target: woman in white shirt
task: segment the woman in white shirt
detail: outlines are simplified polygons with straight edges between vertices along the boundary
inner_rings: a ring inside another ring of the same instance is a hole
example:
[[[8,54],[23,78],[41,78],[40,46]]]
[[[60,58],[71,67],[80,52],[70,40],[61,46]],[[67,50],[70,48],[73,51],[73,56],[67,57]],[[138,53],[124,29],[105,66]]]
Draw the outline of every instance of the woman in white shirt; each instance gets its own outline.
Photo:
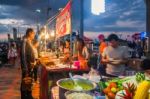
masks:
[[[77,43],[78,55],[78,59],[80,63],[80,67],[81,69],[85,69],[88,68],[89,52],[87,47],[86,47],[84,42],[83,39],[78,39]]]
[[[83,40],[84,39],[79,39],[77,43],[78,49],[78,58],[81,59],[88,60],[89,58],[89,53],[88,49],[85,44]]]

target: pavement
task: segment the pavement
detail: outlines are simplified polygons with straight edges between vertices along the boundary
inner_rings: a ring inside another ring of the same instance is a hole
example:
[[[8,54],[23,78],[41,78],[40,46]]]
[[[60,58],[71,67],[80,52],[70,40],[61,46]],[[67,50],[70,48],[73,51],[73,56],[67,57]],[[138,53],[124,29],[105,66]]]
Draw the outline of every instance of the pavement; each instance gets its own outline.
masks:
[[[21,75],[20,65],[18,60],[17,59],[15,66],[9,65],[7,64],[0,67],[0,99],[21,99],[20,92]],[[34,98],[35,99],[39,99],[39,83],[34,83],[32,89],[32,94]]]
[[[3,65],[0,69],[0,99],[20,99],[20,90],[21,74],[21,69],[20,71],[19,66],[17,66],[19,64],[14,65],[16,66],[9,65]]]

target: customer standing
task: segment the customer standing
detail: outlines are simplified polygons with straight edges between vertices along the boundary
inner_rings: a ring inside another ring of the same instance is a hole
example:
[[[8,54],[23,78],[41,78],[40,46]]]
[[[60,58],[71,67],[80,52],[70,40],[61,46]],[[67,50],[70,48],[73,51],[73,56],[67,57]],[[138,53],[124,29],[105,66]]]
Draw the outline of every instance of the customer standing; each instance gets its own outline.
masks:
[[[15,66],[15,64],[17,56],[17,50],[15,44],[16,43],[11,43],[8,51],[8,59],[10,64],[14,66]]]
[[[27,84],[25,81],[26,78],[31,78],[32,74],[33,65],[35,58],[34,60],[34,56],[32,46],[32,42],[35,36],[35,33],[33,29],[32,28],[28,28],[26,31],[26,34],[24,39],[23,40],[21,47],[21,64],[22,74],[21,89],[21,99],[33,99],[32,94],[31,85],[32,87],[32,79],[30,79],[31,81]]]
[[[106,69],[107,76],[116,76],[123,75],[125,70],[125,64],[127,63],[128,55],[128,50],[127,48],[123,46],[119,46],[119,39],[117,35],[116,34],[112,34],[108,36],[109,44],[111,44],[107,47],[105,49],[102,55],[102,62],[107,64],[105,65],[107,66]]]

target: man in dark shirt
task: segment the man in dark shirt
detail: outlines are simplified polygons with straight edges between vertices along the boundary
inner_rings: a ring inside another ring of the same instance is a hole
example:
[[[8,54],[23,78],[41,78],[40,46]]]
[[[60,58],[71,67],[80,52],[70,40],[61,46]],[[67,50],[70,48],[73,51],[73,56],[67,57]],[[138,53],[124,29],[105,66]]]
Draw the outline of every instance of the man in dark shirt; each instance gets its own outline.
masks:
[[[32,72],[34,60],[34,55],[32,47],[32,42],[35,36],[35,33],[33,29],[32,28],[28,28],[26,32],[25,38],[23,39],[21,47],[21,65],[22,75],[21,90],[21,99],[33,99],[31,90],[31,86],[26,86],[26,84],[24,82],[24,78],[29,77],[33,76],[32,75]],[[32,85],[31,83],[30,85]]]

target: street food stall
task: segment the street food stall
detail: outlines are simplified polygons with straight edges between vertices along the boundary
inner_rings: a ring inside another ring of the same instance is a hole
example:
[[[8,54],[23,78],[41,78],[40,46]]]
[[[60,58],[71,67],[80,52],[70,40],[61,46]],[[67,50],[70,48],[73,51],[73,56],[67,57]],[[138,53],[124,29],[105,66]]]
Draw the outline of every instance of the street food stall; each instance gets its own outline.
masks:
[[[80,74],[89,72],[89,69],[87,65],[87,61],[81,60],[73,60],[72,53],[72,45],[71,34],[69,33],[73,32],[71,30],[71,1],[69,1],[63,10],[60,11],[56,18],[55,35],[55,40],[53,44],[55,46],[54,50],[51,50],[47,48],[48,36],[48,24],[47,26],[45,30],[46,30],[43,36],[43,40],[42,48],[40,48],[39,54],[40,58],[39,57],[40,63],[40,84],[40,99],[50,99],[52,98],[51,91],[54,86],[56,86],[56,82],[60,79],[69,77],[68,75],[70,72],[74,74]],[[65,51],[61,51],[59,48],[59,39],[66,35],[70,35],[70,39],[69,37],[71,43],[64,46],[70,50],[66,50],[67,54],[66,55]],[[44,49],[44,50],[40,50],[42,49]]]
[[[41,61],[40,71],[41,69],[40,76],[40,99],[55,99],[51,97],[55,96],[53,92],[52,91],[56,86],[56,82],[61,79],[66,78],[68,78],[69,73],[71,73],[75,75],[82,75],[83,73],[87,73],[89,72],[89,68],[86,66],[79,66],[81,65],[79,61],[74,61],[70,62],[70,60],[64,61],[64,57],[62,56],[61,55],[58,59],[57,57],[54,53],[42,52],[44,53],[40,53],[45,55],[42,56],[41,54],[40,63]],[[60,89],[59,94],[60,92],[59,97],[61,97],[61,99],[65,99],[64,93],[65,93],[64,91],[59,88],[58,87],[59,91]]]
[[[76,64],[64,63],[63,58],[63,57],[58,58],[54,55],[51,54],[49,57],[42,57],[41,60],[41,65],[40,86],[40,99],[96,99],[111,99],[138,99],[132,97],[143,97],[141,96],[147,97],[148,95],[148,88],[150,88],[149,78],[150,80],[150,78],[140,71],[136,72],[137,71],[126,71],[126,73],[124,76],[114,77],[110,77],[102,76],[94,72],[89,72],[89,68],[79,68]],[[69,76],[70,73],[74,74],[72,75],[74,76]],[[147,99],[145,98],[138,98],[141,99]],[[89,97],[90,98],[85,98],[85,97]],[[143,89],[142,91],[139,89]],[[83,97],[84,95],[84,98],[80,98]],[[75,97],[77,98],[72,98]]]
[[[40,91],[41,95],[40,94],[41,98],[42,99],[48,99],[48,97],[52,97],[50,95],[51,88],[54,86],[56,86],[56,81],[62,78],[67,78],[70,71],[71,72],[77,74],[81,74],[85,72],[85,73],[89,71],[89,68],[86,66],[79,67],[79,62],[77,61],[74,62],[74,64],[72,64],[71,60],[64,60],[65,57],[61,57],[57,58],[57,56],[55,54],[51,53],[47,53],[49,52],[45,53],[48,55],[43,55],[45,56],[40,58],[41,66],[40,81],[41,87],[40,85],[41,93]]]
[[[148,88],[150,89],[149,77],[148,77],[143,73],[141,71],[140,66],[142,62],[142,60],[130,59],[129,62],[129,68],[132,67],[132,70],[127,70],[124,76],[116,77],[118,78],[112,77],[108,77],[100,75],[98,72],[93,69],[89,68],[87,64],[87,61],[78,59],[79,60],[73,60],[72,53],[72,44],[68,47],[70,47],[69,54],[65,54],[61,51],[57,51],[59,50],[56,40],[53,44],[55,46],[54,50],[48,50],[47,45],[48,33],[47,33],[42,36],[44,36],[43,45],[44,50],[40,51],[39,50],[40,59],[39,57],[40,63],[40,99],[147,99],[145,98],[133,98],[136,97],[147,97],[148,95]],[[55,40],[60,38],[64,36],[64,35],[71,35],[71,16],[70,9],[71,3],[69,0],[69,2],[63,10],[58,15],[56,21]],[[88,42],[92,42],[93,41],[85,37],[83,39]],[[69,37],[71,43],[72,43],[72,39],[71,36]],[[139,89],[143,89],[142,91]]]

